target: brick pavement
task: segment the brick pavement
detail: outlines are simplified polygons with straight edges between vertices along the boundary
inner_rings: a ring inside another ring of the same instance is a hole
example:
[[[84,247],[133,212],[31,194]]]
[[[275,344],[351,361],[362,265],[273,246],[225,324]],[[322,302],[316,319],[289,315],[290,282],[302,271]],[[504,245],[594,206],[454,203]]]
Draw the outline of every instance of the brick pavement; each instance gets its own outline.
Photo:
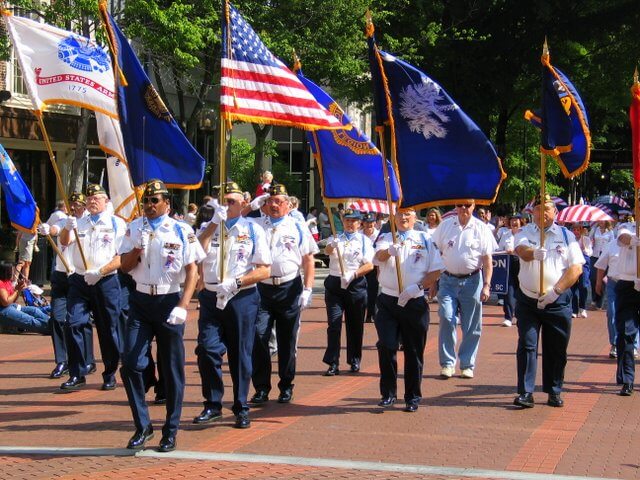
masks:
[[[384,412],[375,406],[379,396],[374,326],[367,323],[361,374],[343,373],[335,378],[321,376],[326,367],[321,361],[325,339],[325,314],[321,298],[316,298],[312,309],[304,313],[300,341],[298,374],[293,404],[283,406],[273,401],[252,411],[252,429],[240,431],[232,428],[233,416],[227,409],[221,422],[203,427],[190,424],[202,407],[195,354],[196,310],[191,311],[186,335],[187,384],[181,429],[178,439],[178,451],[241,455],[235,461],[177,458],[122,457],[119,450],[100,455],[7,453],[1,446],[121,449],[134,431],[123,387],[111,392],[100,392],[100,374],[89,377],[88,388],[73,394],[55,394],[59,382],[46,378],[52,367],[50,339],[35,335],[0,335],[0,478],[129,478],[196,478],[213,475],[219,478],[463,478],[533,478],[537,473],[618,478],[640,478],[638,395],[625,399],[616,395],[618,388],[614,385],[615,361],[609,360],[604,312],[589,312],[589,319],[575,319],[570,348],[564,410],[547,407],[543,393],[535,395],[540,404],[526,412],[511,406],[515,390],[515,364],[516,328],[500,328],[501,307],[486,306],[484,328],[475,379],[440,380],[437,358],[437,305],[433,304],[427,345],[422,407],[416,414],[407,414],[399,407]],[[359,469],[331,463],[345,460],[386,465],[434,466],[434,472]],[[248,462],[255,455],[277,455],[290,458],[292,463]],[[164,415],[164,407],[151,405],[151,415],[158,430]],[[325,459],[329,464],[297,465],[299,458]],[[225,407],[230,407],[230,377],[226,375]]]

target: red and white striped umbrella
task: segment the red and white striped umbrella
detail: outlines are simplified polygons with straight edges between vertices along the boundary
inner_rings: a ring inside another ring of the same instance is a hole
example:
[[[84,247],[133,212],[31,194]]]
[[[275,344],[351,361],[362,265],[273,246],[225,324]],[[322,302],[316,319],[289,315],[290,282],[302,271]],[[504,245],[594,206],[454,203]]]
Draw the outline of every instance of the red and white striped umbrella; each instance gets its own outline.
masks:
[[[359,199],[349,204],[348,208],[349,208],[363,212],[373,212],[385,214],[389,214],[388,202],[382,200],[366,199]]]
[[[560,223],[588,222],[603,221],[610,221],[614,219],[602,210],[594,206],[588,205],[573,205],[562,210],[557,216],[556,221]]]
[[[595,201],[599,203],[609,203],[617,205],[623,208],[630,208],[630,206],[625,200],[620,197],[613,195],[605,195],[598,197]]]

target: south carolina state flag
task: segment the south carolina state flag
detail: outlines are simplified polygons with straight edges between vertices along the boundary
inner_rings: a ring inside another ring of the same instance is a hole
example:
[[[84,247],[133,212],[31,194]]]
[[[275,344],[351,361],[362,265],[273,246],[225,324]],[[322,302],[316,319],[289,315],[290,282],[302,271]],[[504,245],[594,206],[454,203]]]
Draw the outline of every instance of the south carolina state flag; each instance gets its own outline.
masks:
[[[35,233],[39,221],[39,211],[32,195],[3,146],[0,144],[0,184],[6,203],[7,210],[12,226],[17,229],[24,232]]]
[[[391,127],[391,158],[397,158],[398,178],[402,194],[401,207],[421,208],[436,205],[451,205],[466,199],[474,199],[479,204],[489,204],[495,201],[501,183],[506,176],[494,147],[484,134],[473,121],[453,100],[441,86],[418,69],[396,57],[378,49],[370,30],[369,44],[372,75],[378,115],[377,120],[380,129],[385,123]]]

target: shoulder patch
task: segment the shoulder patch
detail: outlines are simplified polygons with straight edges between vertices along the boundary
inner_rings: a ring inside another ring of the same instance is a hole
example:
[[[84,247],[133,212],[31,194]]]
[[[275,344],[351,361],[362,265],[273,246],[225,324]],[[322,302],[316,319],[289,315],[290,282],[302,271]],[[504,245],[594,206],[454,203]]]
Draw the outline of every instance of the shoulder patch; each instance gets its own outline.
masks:
[[[197,239],[194,233],[189,233],[187,237],[189,243],[193,243],[196,242]]]

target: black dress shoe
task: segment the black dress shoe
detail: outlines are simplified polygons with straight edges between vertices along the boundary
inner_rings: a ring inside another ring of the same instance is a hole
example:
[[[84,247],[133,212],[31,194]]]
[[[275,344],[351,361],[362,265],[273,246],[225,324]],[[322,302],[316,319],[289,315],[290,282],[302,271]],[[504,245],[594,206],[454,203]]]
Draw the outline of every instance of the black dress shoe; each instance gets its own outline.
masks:
[[[250,403],[257,404],[261,404],[265,403],[269,400],[268,393],[267,391],[263,390],[259,390],[250,398]]]
[[[338,365],[334,363],[332,363],[324,374],[324,376],[332,376],[339,375],[340,372],[339,371]]]
[[[105,380],[101,387],[101,390],[107,391],[114,390],[116,387],[116,382],[115,378],[111,378],[113,379]]]
[[[559,408],[564,406],[564,402],[561,397],[560,394],[549,394],[548,398],[547,405],[554,407],[558,407]]]
[[[517,396],[514,400],[514,405],[519,406],[525,408],[533,408],[535,404],[534,399],[532,393],[524,393]]]
[[[413,413],[417,411],[419,406],[417,403],[407,403],[404,409],[405,412],[408,412]]]
[[[167,400],[165,396],[164,398],[164,395],[156,394],[155,398],[153,403],[157,405],[162,405],[166,404]]]
[[[619,395],[624,396],[631,396],[633,393],[633,384],[625,383],[624,383],[619,393]]]
[[[200,415],[194,418],[193,421],[194,424],[205,424],[222,418],[222,414],[220,411],[208,408],[205,408],[200,414]]]
[[[95,373],[97,370],[96,364],[95,363],[91,363],[86,365],[87,371],[87,375]]]
[[[164,453],[169,452],[175,450],[176,446],[176,438],[173,436],[163,436],[159,444],[158,451],[158,452],[162,452]]]
[[[247,412],[242,412],[237,415],[236,416],[236,420],[234,426],[234,428],[243,429],[249,428],[251,423]]]
[[[142,430],[136,430],[136,431],[129,441],[127,445],[127,449],[138,450],[144,448],[146,442],[154,436],[153,428],[150,424],[148,427]]]
[[[390,407],[394,405],[396,401],[396,397],[394,396],[386,396],[388,397],[384,397],[378,402],[378,406],[385,408]]]
[[[290,403],[293,397],[293,392],[292,388],[288,388],[280,392],[278,399],[278,403]]]
[[[55,368],[52,371],[49,377],[49,378],[54,379],[58,379],[62,377],[64,375],[68,373],[68,367],[66,362],[62,362],[57,364]]]
[[[80,389],[86,385],[86,381],[85,377],[72,376],[65,382],[61,384],[60,388],[63,390],[67,390],[72,391]]]
[[[355,359],[351,362],[351,366],[350,368],[351,372],[356,373],[360,371],[360,361],[359,359]]]

